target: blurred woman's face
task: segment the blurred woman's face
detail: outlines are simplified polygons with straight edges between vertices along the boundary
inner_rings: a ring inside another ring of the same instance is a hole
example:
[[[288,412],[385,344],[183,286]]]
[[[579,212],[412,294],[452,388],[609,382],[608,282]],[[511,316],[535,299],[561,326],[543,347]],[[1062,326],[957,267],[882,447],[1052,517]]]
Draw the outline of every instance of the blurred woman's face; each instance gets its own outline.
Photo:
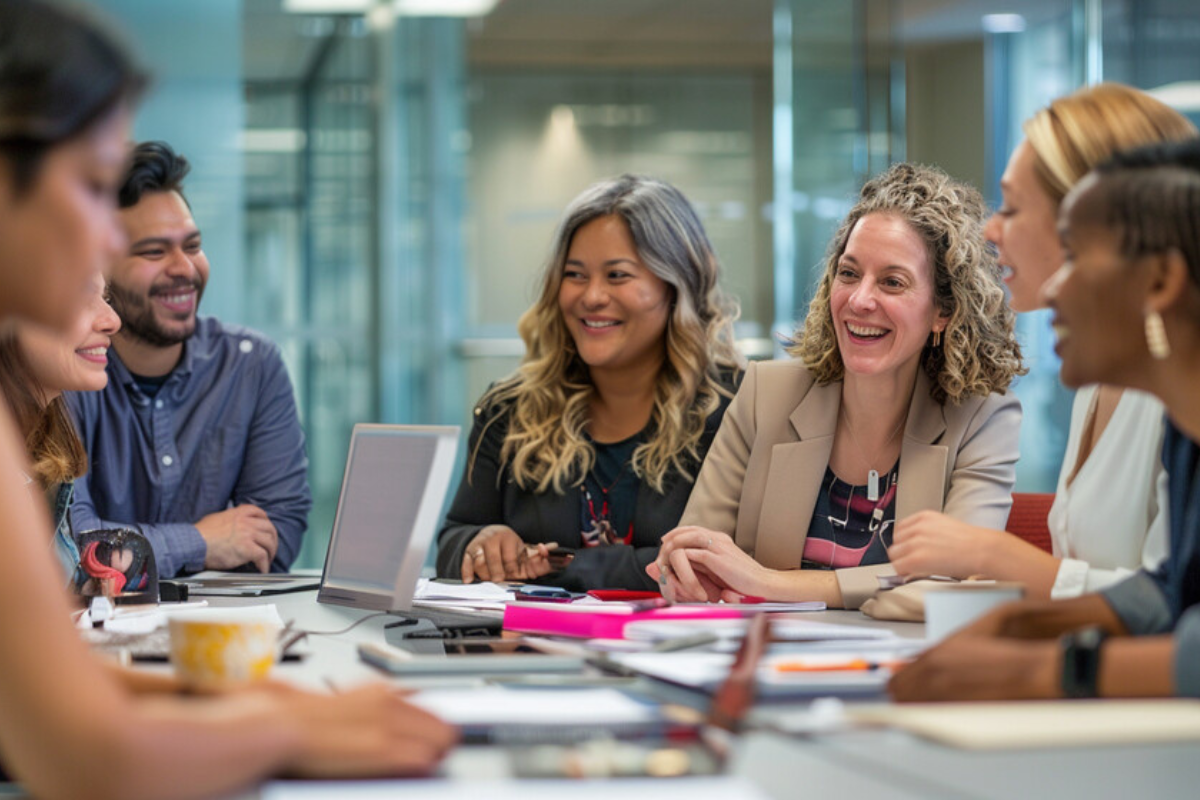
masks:
[[[831,288],[831,310],[840,354],[847,373],[858,376],[914,374],[921,354],[933,331],[945,329],[947,320],[936,311],[931,259],[925,242],[906,220],[892,214],[874,213],[861,218],[851,231],[837,265]]]
[[[18,343],[47,402],[65,391],[99,391],[107,385],[107,353],[113,335],[120,329],[120,319],[104,299],[104,281],[101,275],[93,277],[90,299],[68,333],[59,335],[41,327],[27,326],[20,329]]]
[[[94,291],[95,282],[124,250],[124,235],[118,224],[116,193],[125,168],[129,130],[129,114],[121,109],[69,141],[48,149],[30,184],[18,192],[10,165],[0,157],[0,321],[13,316],[64,334],[77,320]]]
[[[1141,383],[1139,377],[1152,360],[1147,348],[1144,331],[1144,307],[1149,285],[1149,270],[1140,269],[1120,252],[1121,234],[1108,226],[1095,221],[1100,215],[1086,211],[1090,191],[1095,184],[1093,176],[1087,176],[1064,201],[1061,220],[1064,263],[1043,288],[1043,301],[1054,311],[1053,326],[1057,339],[1055,350],[1061,358],[1061,377],[1064,384],[1074,387],[1095,383],[1138,387]]]
[[[1014,311],[1033,311],[1042,307],[1041,288],[1062,262],[1062,253],[1055,224],[1058,211],[1054,201],[1042,186],[1034,169],[1035,155],[1028,142],[1021,142],[1010,158],[1000,182],[1001,207],[988,221],[982,233],[996,248],[1001,266],[1005,268],[1004,282],[1008,285],[1009,303]]]

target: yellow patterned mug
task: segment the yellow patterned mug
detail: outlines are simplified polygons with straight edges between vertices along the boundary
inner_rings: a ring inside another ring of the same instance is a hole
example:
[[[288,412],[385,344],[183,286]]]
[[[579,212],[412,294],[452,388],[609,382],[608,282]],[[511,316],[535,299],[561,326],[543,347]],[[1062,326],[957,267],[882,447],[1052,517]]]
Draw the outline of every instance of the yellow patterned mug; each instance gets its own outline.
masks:
[[[278,657],[281,625],[272,620],[239,618],[235,615],[220,614],[221,609],[211,609],[215,614],[190,614],[173,617],[169,621],[171,661],[179,678],[190,684],[207,686],[254,681],[266,677]]]

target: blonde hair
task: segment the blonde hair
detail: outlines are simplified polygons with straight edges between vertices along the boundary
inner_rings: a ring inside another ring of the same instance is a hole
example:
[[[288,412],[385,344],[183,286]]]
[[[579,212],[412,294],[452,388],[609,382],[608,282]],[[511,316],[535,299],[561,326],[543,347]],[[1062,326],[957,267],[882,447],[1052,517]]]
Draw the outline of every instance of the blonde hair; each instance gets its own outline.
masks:
[[[515,482],[525,490],[563,492],[566,486],[580,483],[594,464],[595,453],[585,434],[594,386],[557,305],[563,269],[573,236],[584,224],[601,217],[617,215],[626,223],[643,264],[671,287],[672,305],[665,333],[665,361],[658,375],[651,421],[652,436],[634,450],[632,470],[658,493],[664,492],[664,479],[672,469],[690,478],[690,462],[699,461],[698,447],[708,417],[719,407],[721,396],[731,396],[720,373],[744,363],[734,344],[732,324],[738,307],[719,286],[719,263],[698,216],[681,192],[665,182],[637,175],[625,175],[589,187],[569,205],[555,235],[552,252],[545,266],[540,297],[517,323],[527,351],[516,373],[490,389],[480,403],[489,425],[506,416],[507,430],[501,452]]]
[[[926,244],[930,259],[936,309],[949,318],[940,347],[925,346],[920,362],[932,381],[931,394],[936,401],[957,403],[966,398],[1004,391],[1016,375],[1025,373],[1014,331],[1014,314],[1005,299],[996,258],[982,236],[987,209],[977,190],[953,179],[937,168],[904,163],[895,165],[863,186],[859,199],[830,243],[823,275],[804,323],[786,352],[802,360],[818,383],[826,384],[843,379],[845,370],[838,346],[830,299],[838,264],[854,226],[868,214],[887,214],[903,218]]]
[[[65,402],[60,395],[47,403],[45,395],[20,347],[15,326],[0,332],[0,392],[16,419],[25,441],[27,455],[32,465],[33,477],[43,491],[54,485],[77,479],[86,473],[88,461],[86,452],[67,410]]]
[[[1151,143],[1192,139],[1198,136],[1197,128],[1183,115],[1142,91],[1122,84],[1109,82],[1085,88],[1055,100],[1032,116],[1022,127],[1034,155],[1034,169],[1039,181],[1057,206],[1073,186],[1089,171],[1119,151]]]

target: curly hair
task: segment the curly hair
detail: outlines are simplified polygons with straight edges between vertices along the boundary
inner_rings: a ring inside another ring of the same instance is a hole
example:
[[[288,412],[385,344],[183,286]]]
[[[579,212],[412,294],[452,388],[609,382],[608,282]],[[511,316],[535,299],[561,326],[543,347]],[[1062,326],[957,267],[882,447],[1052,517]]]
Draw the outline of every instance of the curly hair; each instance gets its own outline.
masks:
[[[1182,114],[1144,92],[1123,84],[1108,82],[1084,88],[1055,100],[1028,119],[1022,126],[1034,156],[1034,169],[1040,184],[1057,206],[1067,193],[1087,172],[1119,151],[1162,141],[1180,141],[1197,138],[1197,128]]]
[[[719,287],[719,263],[696,212],[681,192],[667,183],[648,177],[627,174],[592,186],[570,203],[556,232],[550,256],[544,269],[539,300],[519,318],[518,329],[527,350],[516,373],[489,389],[479,404],[489,415],[489,425],[504,417],[508,426],[501,452],[515,482],[525,490],[562,493],[568,485],[580,484],[594,463],[595,453],[585,433],[595,389],[587,366],[579,356],[558,304],[563,269],[573,237],[582,226],[598,218],[617,215],[626,223],[643,264],[671,287],[672,304],[665,335],[666,359],[658,375],[651,421],[652,437],[634,450],[632,470],[658,493],[664,492],[664,479],[672,469],[690,478],[690,464],[698,460],[698,446],[708,417],[730,393],[721,380],[721,370],[744,365],[734,343],[732,324],[738,313],[736,303]]]
[[[10,327],[0,333],[0,395],[13,413],[25,442],[26,450],[32,466],[34,479],[43,491],[54,485],[73,480],[85,474],[89,460],[61,395],[46,403],[45,395],[20,347],[15,327]]]
[[[838,263],[856,224],[869,214],[888,214],[903,218],[926,244],[933,272],[935,307],[949,320],[940,346],[925,345],[920,362],[932,381],[931,394],[938,403],[957,403],[967,398],[1005,391],[1015,376],[1026,372],[1014,331],[1014,314],[1005,299],[995,254],[986,244],[982,232],[987,213],[982,197],[974,188],[955,180],[937,168],[901,162],[865,184],[856,203],[829,244],[823,274],[804,323],[786,350],[802,361],[820,384],[841,380],[845,374],[831,309],[831,294]]]

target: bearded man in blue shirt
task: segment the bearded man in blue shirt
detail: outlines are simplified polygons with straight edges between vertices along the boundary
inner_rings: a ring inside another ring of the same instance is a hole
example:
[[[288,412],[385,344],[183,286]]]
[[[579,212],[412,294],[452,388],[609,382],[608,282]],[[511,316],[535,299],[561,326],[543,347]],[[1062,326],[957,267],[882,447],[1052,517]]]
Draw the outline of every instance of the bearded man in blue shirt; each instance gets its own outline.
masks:
[[[127,254],[113,269],[109,285],[110,301],[123,323],[107,354],[109,381],[106,390],[67,396],[90,460],[89,473],[77,482],[71,517],[74,531],[123,526],[139,528],[153,545],[160,577],[208,569],[286,571],[298,554],[312,503],[306,476],[307,460],[293,390],[278,347],[259,333],[196,314],[210,272],[198,228],[181,188],[190,165],[165,143],[149,142],[137,145],[120,194],[120,218],[129,243]]]

